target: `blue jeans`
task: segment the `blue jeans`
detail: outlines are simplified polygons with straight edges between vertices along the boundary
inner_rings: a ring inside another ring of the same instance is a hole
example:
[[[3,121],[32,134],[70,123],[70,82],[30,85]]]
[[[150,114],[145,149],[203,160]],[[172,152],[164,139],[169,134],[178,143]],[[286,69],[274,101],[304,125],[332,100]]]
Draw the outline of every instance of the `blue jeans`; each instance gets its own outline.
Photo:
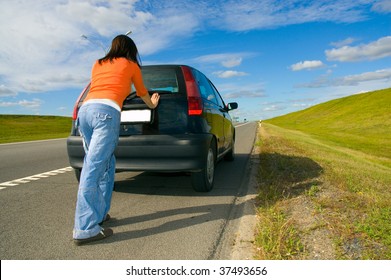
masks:
[[[85,154],[83,166],[80,178],[75,214],[75,223],[73,233],[73,239],[82,239],[91,237],[96,235],[102,230],[98,223],[101,223],[110,209],[112,193],[114,187],[115,165],[115,160],[114,151],[118,142],[120,123],[120,112],[112,107],[104,104],[91,103],[87,103],[80,108],[76,124],[83,139]]]

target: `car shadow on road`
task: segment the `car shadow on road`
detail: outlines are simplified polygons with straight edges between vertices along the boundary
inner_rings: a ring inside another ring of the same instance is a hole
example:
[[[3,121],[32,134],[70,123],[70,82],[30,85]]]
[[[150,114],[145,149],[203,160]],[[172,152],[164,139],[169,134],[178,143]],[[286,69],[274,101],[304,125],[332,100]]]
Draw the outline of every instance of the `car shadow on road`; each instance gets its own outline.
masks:
[[[119,227],[123,230],[104,242],[110,243],[142,238],[212,222],[218,222],[221,229],[230,222],[248,215],[254,215],[255,201],[261,188],[270,188],[269,192],[278,192],[276,198],[297,196],[306,191],[313,185],[318,183],[317,178],[323,171],[322,167],[309,158],[297,156],[289,156],[275,153],[257,155],[237,155],[234,162],[219,162],[216,171],[216,181],[215,189],[208,193],[197,193],[191,187],[189,174],[183,173],[162,173],[146,172],[116,181],[116,191],[121,193],[142,195],[198,197],[229,196],[228,203],[216,203],[159,210],[144,214],[133,216],[130,212],[128,217],[111,221],[106,225],[114,228]],[[262,176],[258,177],[260,168],[267,168],[261,171]],[[250,185],[249,180],[255,180],[256,184]],[[254,205],[253,209],[248,207],[249,202]],[[280,183],[276,186],[276,180]],[[130,226],[133,230],[127,230]],[[251,196],[250,200],[246,199]]]
[[[139,215],[129,213],[129,217],[114,219],[108,222],[106,226],[114,228],[115,235],[104,242],[111,243],[147,237],[203,224],[212,223],[223,232],[228,223],[248,215],[254,215],[254,207],[248,207],[249,203],[254,206],[257,190],[249,188],[250,169],[248,164],[251,157],[247,154],[237,154],[233,162],[222,161],[217,164],[215,187],[211,192],[205,193],[195,192],[192,188],[189,173],[164,173],[146,172],[135,174],[121,174],[116,181],[116,192],[120,195],[144,195],[173,197],[174,201],[179,195],[183,201],[171,209],[153,210],[158,208],[152,208],[150,213]],[[185,197],[197,197],[197,203],[190,199]],[[192,206],[188,206],[184,203],[192,203]],[[115,231],[118,226],[120,232]]]
[[[116,233],[111,239],[107,239],[107,243],[139,238],[143,238],[145,237],[176,230],[214,221],[219,221],[223,224],[228,217],[230,212],[235,207],[235,211],[239,211],[243,209],[244,203],[236,205],[230,204],[213,204],[171,209],[135,216],[131,216],[123,219],[116,219],[106,225],[113,228],[132,225],[131,226],[136,229],[128,231]]]
[[[236,154],[233,162],[221,160],[216,166],[215,173],[215,180],[214,187],[211,192],[197,192],[193,190],[191,183],[191,177],[189,172],[175,172],[171,173],[153,172],[125,172],[117,173],[116,176],[114,191],[119,193],[138,194],[153,195],[176,196],[210,196],[231,195],[235,195],[245,182],[248,171],[247,163],[250,158],[249,154]],[[226,192],[220,192],[223,188]]]

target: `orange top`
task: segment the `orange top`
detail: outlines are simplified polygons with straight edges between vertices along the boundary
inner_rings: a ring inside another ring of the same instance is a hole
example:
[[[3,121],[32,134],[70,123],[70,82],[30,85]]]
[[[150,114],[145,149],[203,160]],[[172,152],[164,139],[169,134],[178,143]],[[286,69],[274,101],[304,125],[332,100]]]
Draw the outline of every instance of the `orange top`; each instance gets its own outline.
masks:
[[[94,64],[92,70],[91,86],[88,94],[84,101],[92,99],[108,99],[117,103],[122,109],[123,102],[130,93],[132,84],[133,82],[138,96],[143,96],[149,93],[148,92],[143,83],[141,71],[137,64],[125,58],[118,58],[111,61],[105,61],[100,64],[97,60]]]

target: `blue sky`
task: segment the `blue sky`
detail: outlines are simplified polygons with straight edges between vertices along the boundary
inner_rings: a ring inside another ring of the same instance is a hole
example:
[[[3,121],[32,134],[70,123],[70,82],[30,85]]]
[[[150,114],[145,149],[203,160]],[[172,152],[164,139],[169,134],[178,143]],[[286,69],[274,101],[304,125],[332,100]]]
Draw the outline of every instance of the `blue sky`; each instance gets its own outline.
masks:
[[[239,103],[239,109],[231,113],[240,119],[254,120],[265,119],[300,110],[332,99],[363,92],[391,87],[391,0],[316,0],[312,1],[280,0],[259,0],[197,1],[179,0],[165,1],[151,0],[112,1],[40,0],[0,0],[0,114],[25,114],[71,116],[74,104],[80,92],[88,82],[93,61],[103,56],[113,37],[131,30],[131,36],[137,44],[144,65],[174,63],[190,65],[200,70],[211,79],[227,102],[235,101]]]

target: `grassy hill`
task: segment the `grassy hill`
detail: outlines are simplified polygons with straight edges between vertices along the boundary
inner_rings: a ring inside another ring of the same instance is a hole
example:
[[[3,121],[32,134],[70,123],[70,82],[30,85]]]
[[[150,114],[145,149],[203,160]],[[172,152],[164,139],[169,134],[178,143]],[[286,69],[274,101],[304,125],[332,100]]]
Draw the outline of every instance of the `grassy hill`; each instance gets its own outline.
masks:
[[[257,258],[264,259],[391,259],[391,92],[391,88],[367,93],[354,95],[334,100],[297,112],[264,121],[259,129],[259,138],[255,147],[259,149],[259,226],[255,244],[257,248]]]
[[[72,120],[70,117],[44,116],[15,115],[14,115],[0,115],[0,143],[5,143],[25,141],[49,139],[62,138],[69,136],[71,130]]]
[[[267,122],[281,127],[298,130],[345,147],[355,149],[367,153],[383,157],[391,158],[391,88],[382,90],[354,95],[334,100],[314,106],[308,109],[267,120]]]

